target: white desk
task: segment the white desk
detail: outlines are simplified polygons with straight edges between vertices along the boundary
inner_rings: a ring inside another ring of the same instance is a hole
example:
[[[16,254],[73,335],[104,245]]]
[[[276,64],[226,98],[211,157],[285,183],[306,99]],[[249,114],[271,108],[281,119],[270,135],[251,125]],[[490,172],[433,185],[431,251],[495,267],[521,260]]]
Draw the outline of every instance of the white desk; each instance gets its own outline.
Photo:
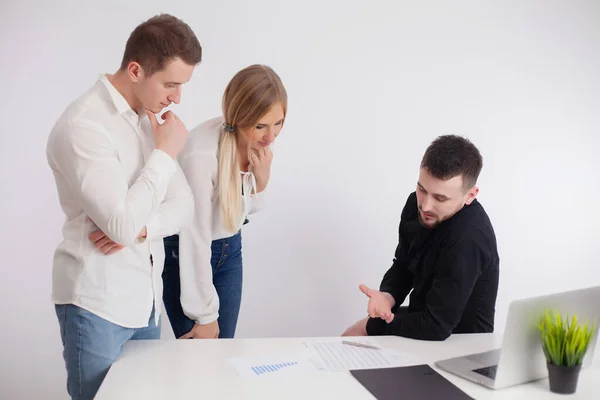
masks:
[[[228,357],[275,354],[302,348],[303,340],[322,340],[328,338],[268,338],[268,339],[132,341],[126,344],[123,356],[112,367],[98,393],[96,400],[143,400],[242,399],[374,399],[371,394],[347,372],[320,372],[308,375],[287,375],[280,379],[243,379],[227,361]],[[549,391],[547,379],[501,390],[491,390],[435,368],[440,373],[475,399],[525,399],[529,400],[548,399],[600,399],[600,364],[597,360],[591,368],[582,370],[577,393],[571,396],[555,395]],[[383,346],[414,354],[433,367],[433,362],[440,359],[492,349],[499,346],[499,339],[490,334],[475,335],[454,335],[443,342],[418,341],[397,337],[376,337],[377,341]]]

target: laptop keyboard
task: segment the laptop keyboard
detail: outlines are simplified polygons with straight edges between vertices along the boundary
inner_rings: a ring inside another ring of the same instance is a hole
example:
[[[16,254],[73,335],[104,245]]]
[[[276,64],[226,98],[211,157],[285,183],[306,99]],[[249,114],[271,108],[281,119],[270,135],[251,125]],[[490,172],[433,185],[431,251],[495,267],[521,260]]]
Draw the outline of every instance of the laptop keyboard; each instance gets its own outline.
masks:
[[[472,370],[472,371],[487,377],[491,379],[495,379],[497,369],[497,365],[492,365],[494,366],[485,367]]]

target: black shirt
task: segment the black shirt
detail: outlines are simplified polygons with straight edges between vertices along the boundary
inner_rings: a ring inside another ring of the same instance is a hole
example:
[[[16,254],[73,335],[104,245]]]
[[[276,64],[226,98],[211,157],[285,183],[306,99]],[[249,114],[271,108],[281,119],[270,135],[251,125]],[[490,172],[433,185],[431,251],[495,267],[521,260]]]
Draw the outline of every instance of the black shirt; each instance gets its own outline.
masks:
[[[379,318],[368,318],[367,331],[369,335],[395,335],[424,340],[445,340],[452,333],[478,333],[493,332],[495,309],[499,277],[499,260],[495,235],[492,225],[484,209],[476,199],[433,229],[426,228],[419,222],[416,192],[409,196],[402,212],[399,230],[399,240],[393,264],[384,276],[380,287],[381,291],[390,293],[394,297],[396,305],[392,310],[396,315],[390,324]],[[403,303],[412,288],[407,312],[399,312],[399,305]]]

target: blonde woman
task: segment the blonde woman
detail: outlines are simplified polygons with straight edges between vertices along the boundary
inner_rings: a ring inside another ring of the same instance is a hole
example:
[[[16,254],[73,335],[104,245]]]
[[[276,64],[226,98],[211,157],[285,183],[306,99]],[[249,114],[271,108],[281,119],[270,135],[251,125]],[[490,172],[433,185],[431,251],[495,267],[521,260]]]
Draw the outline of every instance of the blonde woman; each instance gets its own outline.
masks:
[[[163,300],[176,338],[234,338],[241,301],[243,272],[241,228],[248,215],[263,207],[264,192],[269,180],[272,157],[270,146],[282,130],[287,110],[287,93],[278,75],[269,67],[262,65],[252,65],[238,72],[232,79],[225,90],[222,102],[223,116],[206,121],[191,131],[186,147],[180,155],[179,161],[194,195],[195,211],[193,223],[176,235],[165,239],[166,260],[163,275],[164,289]]]

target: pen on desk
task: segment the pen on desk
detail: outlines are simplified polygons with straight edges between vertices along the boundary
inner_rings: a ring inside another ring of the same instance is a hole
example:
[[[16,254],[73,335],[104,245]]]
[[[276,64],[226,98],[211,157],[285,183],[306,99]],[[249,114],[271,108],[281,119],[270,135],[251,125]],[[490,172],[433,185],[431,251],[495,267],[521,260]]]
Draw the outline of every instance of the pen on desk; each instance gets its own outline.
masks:
[[[356,342],[346,341],[342,341],[342,343],[348,345],[352,346],[365,348],[377,350],[380,350],[380,348],[375,346],[370,345]]]

